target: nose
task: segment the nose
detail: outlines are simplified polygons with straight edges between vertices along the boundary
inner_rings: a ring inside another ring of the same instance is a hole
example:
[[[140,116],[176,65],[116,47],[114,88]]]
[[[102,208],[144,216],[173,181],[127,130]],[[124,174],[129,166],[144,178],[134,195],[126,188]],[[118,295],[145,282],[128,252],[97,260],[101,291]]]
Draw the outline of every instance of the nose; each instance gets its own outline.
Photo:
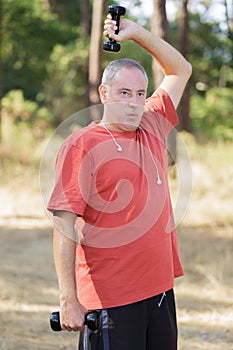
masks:
[[[133,109],[137,109],[138,105],[136,102],[134,102],[130,101],[128,104],[129,108]]]
[[[137,95],[132,95],[129,100],[128,103],[129,107],[132,108],[138,108],[136,107],[140,104],[139,103]]]

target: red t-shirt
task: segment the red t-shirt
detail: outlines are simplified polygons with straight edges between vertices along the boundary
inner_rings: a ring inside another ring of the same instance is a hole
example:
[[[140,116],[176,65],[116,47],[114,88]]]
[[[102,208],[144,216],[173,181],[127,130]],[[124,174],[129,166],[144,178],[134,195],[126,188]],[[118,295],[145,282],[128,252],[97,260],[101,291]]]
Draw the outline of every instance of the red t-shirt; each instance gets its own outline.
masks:
[[[139,127],[134,132],[119,132],[111,131],[112,135],[96,121],[83,129],[75,131],[63,144],[58,155],[56,165],[56,179],[55,186],[48,205],[48,210],[64,210],[73,212],[82,217],[84,221],[84,225],[79,235],[79,243],[77,247],[77,260],[76,277],[80,302],[88,309],[94,309],[118,306],[127,304],[151,297],[172,288],[174,284],[174,277],[184,275],[180,261],[176,233],[169,192],[166,165],[166,138],[171,128],[177,124],[178,120],[172,101],[165,91],[159,88],[146,102],[146,108]],[[122,147],[121,153],[117,148],[117,143]],[[162,184],[157,183],[158,179],[162,179]]]

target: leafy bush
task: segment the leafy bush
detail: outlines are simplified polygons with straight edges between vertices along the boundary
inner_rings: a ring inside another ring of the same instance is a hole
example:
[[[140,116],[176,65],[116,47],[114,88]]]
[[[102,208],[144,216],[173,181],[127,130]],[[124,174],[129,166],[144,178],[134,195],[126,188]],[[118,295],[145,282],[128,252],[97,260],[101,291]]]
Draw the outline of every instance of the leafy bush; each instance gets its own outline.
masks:
[[[223,88],[215,87],[217,88],[212,88],[207,91],[204,97],[199,95],[193,95],[191,99],[191,115],[193,128],[195,134],[203,136],[209,138],[225,140],[233,141],[233,126],[232,109],[233,93],[232,89],[228,88]]]
[[[31,134],[31,139],[32,143],[41,140],[45,137],[47,133],[50,129],[51,121],[51,115],[48,110],[44,107],[39,107],[37,103],[24,99],[23,92],[20,90],[11,90],[7,95],[3,97],[2,102],[2,143],[8,146],[14,142],[22,147],[27,144],[29,146],[27,143],[28,137],[24,138],[24,132]],[[18,140],[21,134],[21,142]]]

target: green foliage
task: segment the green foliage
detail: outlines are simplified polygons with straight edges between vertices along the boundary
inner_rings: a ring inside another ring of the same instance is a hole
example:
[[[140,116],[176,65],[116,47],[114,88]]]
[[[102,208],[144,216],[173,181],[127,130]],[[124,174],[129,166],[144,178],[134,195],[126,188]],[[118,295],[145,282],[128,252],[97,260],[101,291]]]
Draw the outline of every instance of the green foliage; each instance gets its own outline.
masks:
[[[13,130],[13,126],[20,129],[24,125],[28,125],[28,128],[30,128],[32,137],[35,141],[44,137],[47,129],[49,129],[52,121],[52,117],[49,111],[46,107],[39,107],[37,103],[29,100],[25,100],[23,94],[22,90],[11,90],[7,95],[3,97],[2,102],[3,136],[3,142],[9,142],[11,130]]]
[[[214,22],[205,22],[199,13],[189,13],[189,28],[188,39],[187,56],[193,67],[193,71],[190,85],[195,94],[196,93],[195,89],[197,81],[205,84],[208,89],[219,85],[220,73],[223,66],[233,69],[233,43],[221,29],[220,23]],[[171,24],[172,32],[172,42],[179,50],[178,39],[178,24],[177,21]],[[226,77],[225,82],[227,87],[233,87],[233,82],[232,78]]]
[[[37,108],[37,104],[35,102],[29,101],[25,101],[23,96],[23,92],[20,90],[12,90],[3,98],[2,102],[2,106],[5,113],[10,117],[12,122],[16,123],[20,121],[28,121],[35,112]]]
[[[80,16],[81,18],[80,9],[81,3],[80,1],[68,0],[49,0],[49,4],[51,8],[51,12],[56,14],[61,21],[66,22],[70,26],[76,26],[79,22],[80,24]]]
[[[53,116],[53,125],[56,125],[72,114],[86,107],[87,105],[86,91],[88,63],[88,53],[89,53],[87,44],[82,40],[77,40],[65,46],[57,44],[54,48],[51,54],[46,67],[47,69],[47,77],[44,83],[44,90],[41,96]]]
[[[233,123],[232,112],[233,90],[229,88],[212,88],[205,93],[204,97],[197,95],[193,95],[191,99],[192,123],[194,130],[196,134],[201,135],[209,139],[216,139],[233,141]]]
[[[46,63],[53,48],[56,43],[65,43],[77,37],[76,30],[59,20],[56,15],[44,10],[41,6],[42,2],[38,0],[23,0],[19,1],[3,0],[3,7],[4,11],[3,16],[3,51],[4,89],[5,93],[13,89],[22,89],[26,98],[35,99],[36,95],[42,88],[42,84],[46,77]]]
[[[86,107],[88,103],[87,92],[87,83],[89,40],[84,41],[81,37],[81,1],[63,0],[50,0],[46,1],[36,0],[3,0],[3,21],[2,25],[3,33],[2,54],[4,77],[3,83],[5,96],[3,100],[3,106],[4,112],[11,124],[20,127],[27,124],[35,138],[44,133],[48,128],[57,126],[60,122],[72,114]],[[210,138],[232,139],[232,119],[231,115],[233,76],[232,42],[222,30],[220,24],[204,20],[201,14],[190,14],[190,25],[188,49],[188,58],[194,68],[190,83],[191,89],[191,113],[194,132]],[[122,44],[122,50],[117,56],[104,52],[103,67],[111,60],[122,57],[136,58],[145,68],[150,79],[148,94],[152,93],[153,89],[151,57],[134,43],[130,41]],[[178,24],[175,20],[171,25],[172,44],[179,49],[178,42]],[[138,6],[142,6],[141,1],[135,0],[131,2],[126,16],[131,16],[130,10]],[[138,21],[149,27],[149,19],[139,18]]]
[[[40,160],[42,147],[44,147],[44,141],[51,131],[51,116],[48,110],[44,107],[38,107],[37,103],[29,100],[25,100],[21,90],[11,90],[2,100],[2,129],[0,153],[0,161],[1,169],[4,169],[4,173],[0,175],[2,181],[12,175],[17,176],[18,172],[26,171],[27,167],[32,167],[38,168]]]

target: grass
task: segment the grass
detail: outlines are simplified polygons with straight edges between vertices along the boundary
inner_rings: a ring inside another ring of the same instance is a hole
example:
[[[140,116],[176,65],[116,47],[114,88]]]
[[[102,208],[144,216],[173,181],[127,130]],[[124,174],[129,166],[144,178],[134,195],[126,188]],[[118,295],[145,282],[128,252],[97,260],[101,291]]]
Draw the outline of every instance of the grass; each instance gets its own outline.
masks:
[[[180,227],[178,231],[182,261],[185,269],[185,277],[176,281],[176,289],[178,312],[178,319],[180,331],[180,350],[209,349],[219,350],[232,349],[233,310],[232,303],[233,297],[232,284],[233,286],[232,265],[232,243],[233,235],[231,226],[227,227],[215,227],[214,229],[210,227]]]
[[[224,350],[233,349],[233,337],[232,333],[233,325],[233,277],[232,273],[233,239],[233,217],[232,213],[233,203],[233,143],[216,143],[208,142],[204,144],[198,144],[193,137],[187,134],[180,134],[181,138],[188,150],[188,161],[186,158],[186,166],[190,161],[192,170],[192,192],[185,191],[187,187],[179,183],[179,170],[176,171],[177,176],[173,176],[175,171],[170,169],[170,182],[173,204],[176,205],[180,192],[184,189],[184,198],[190,196],[190,202],[183,220],[178,227],[179,242],[182,260],[185,270],[185,277],[176,281],[176,288],[178,311],[178,318],[180,331],[179,344],[179,350],[197,350],[201,349]],[[178,147],[178,169],[183,157],[182,148]]]
[[[184,225],[191,225],[198,226],[202,225],[215,226],[224,226],[233,225],[233,217],[232,213],[233,201],[232,192],[233,194],[233,143],[216,143],[208,142],[204,144],[198,144],[190,134],[179,134],[184,146],[188,151],[186,158],[186,163],[191,165],[191,177],[186,179],[189,183],[189,188],[192,186],[191,190],[185,193],[185,188],[179,181],[179,174],[175,177],[170,176],[170,185],[174,207],[176,203],[181,190],[184,191],[183,196],[189,196],[190,205],[186,208],[186,214],[182,223]],[[182,150],[178,148],[178,167],[183,157]],[[183,171],[185,172],[185,167]]]

